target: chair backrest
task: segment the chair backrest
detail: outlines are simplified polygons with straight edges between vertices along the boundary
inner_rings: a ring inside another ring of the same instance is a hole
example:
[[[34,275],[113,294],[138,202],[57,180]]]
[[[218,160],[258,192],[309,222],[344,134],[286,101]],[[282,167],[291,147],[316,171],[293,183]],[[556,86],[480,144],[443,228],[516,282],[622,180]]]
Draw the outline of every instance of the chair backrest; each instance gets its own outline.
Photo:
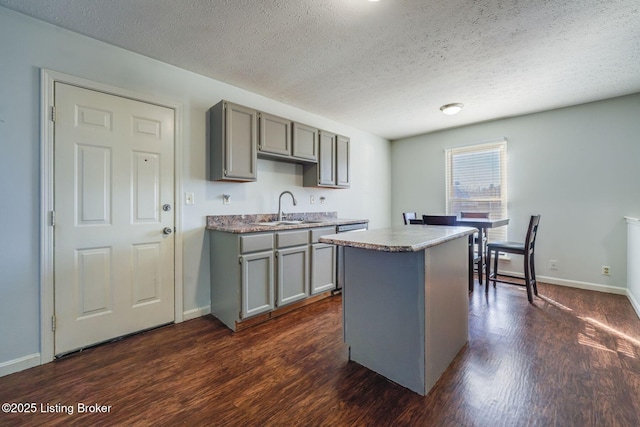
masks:
[[[404,224],[406,225],[410,224],[410,220],[412,219],[416,219],[417,217],[416,212],[403,212],[403,216]]]
[[[537,235],[538,228],[540,220],[540,215],[531,215],[530,221],[525,242],[525,249],[529,255],[533,254],[535,246],[535,242]]]
[[[488,219],[490,213],[488,212],[460,212],[460,218],[477,218]]]
[[[451,226],[456,225],[456,221],[457,217],[454,215],[423,215],[423,223],[427,225],[447,225]]]
[[[409,224],[416,225],[420,225],[424,224],[422,219],[410,219],[409,222]]]

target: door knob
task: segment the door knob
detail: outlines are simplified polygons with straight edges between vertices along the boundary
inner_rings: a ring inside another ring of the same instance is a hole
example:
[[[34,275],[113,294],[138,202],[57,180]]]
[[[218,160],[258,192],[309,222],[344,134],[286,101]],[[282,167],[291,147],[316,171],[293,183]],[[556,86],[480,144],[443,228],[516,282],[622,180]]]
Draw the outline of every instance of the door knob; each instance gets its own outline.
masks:
[[[163,234],[167,235],[171,234],[173,230],[169,227],[165,227],[163,230]]]
[[[171,210],[171,205],[169,204],[164,204],[162,207],[163,211],[167,212]]]

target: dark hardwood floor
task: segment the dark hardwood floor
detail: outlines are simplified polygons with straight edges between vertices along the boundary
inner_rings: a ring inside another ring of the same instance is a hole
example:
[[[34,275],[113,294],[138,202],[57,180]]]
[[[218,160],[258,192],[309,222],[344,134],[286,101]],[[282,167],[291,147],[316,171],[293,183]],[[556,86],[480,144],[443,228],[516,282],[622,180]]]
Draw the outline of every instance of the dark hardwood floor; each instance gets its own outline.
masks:
[[[640,321],[625,296],[539,284],[540,295],[529,305],[524,288],[498,284],[498,289],[470,294],[470,340],[426,397],[419,396],[348,360],[348,349],[342,341],[341,297],[334,297],[303,308],[266,323],[234,334],[211,316],[157,329],[66,357],[49,364],[0,378],[0,402],[32,403],[61,412],[26,414],[0,414],[0,425],[58,425],[327,426],[640,426]],[[111,406],[108,413],[77,413],[77,403]],[[70,405],[74,414],[63,412]]]

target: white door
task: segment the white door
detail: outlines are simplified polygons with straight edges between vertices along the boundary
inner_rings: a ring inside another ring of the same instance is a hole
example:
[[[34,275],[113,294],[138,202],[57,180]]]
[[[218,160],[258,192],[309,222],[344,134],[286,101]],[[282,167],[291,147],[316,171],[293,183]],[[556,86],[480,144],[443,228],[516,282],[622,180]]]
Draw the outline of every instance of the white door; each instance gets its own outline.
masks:
[[[55,209],[54,244],[55,354],[59,354],[174,321],[174,113],[171,109],[55,82],[55,98],[56,116],[54,126],[54,199]]]

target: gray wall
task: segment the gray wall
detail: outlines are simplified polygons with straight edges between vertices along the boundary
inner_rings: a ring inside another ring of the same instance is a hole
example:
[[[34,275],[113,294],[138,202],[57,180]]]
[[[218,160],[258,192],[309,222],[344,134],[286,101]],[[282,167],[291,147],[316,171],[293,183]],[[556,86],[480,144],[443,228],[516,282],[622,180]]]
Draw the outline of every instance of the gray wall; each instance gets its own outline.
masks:
[[[291,190],[300,201],[296,211],[337,211],[342,217],[370,219],[373,227],[387,226],[390,221],[390,144],[387,140],[196,74],[34,20],[0,7],[0,120],[0,142],[3,154],[0,158],[0,223],[4,225],[0,240],[0,375],[4,364],[40,352],[40,234],[40,69],[45,68],[148,95],[175,100],[183,105],[182,130],[183,156],[181,193],[195,192],[195,206],[183,206],[183,248],[177,248],[183,257],[184,311],[188,319],[207,311],[209,304],[209,277],[208,244],[204,231],[206,215],[250,213],[276,213],[277,197],[282,190]],[[206,181],[206,110],[221,99],[225,99],[350,136],[352,143],[352,188],[347,190],[325,190],[302,188],[302,166],[278,162],[259,160],[257,183],[227,184]],[[226,206],[222,204],[222,193],[232,194],[232,203]],[[315,195],[316,204],[310,206],[309,195]],[[319,204],[320,195],[328,198],[324,205]]]
[[[626,225],[624,215],[640,217],[640,94],[637,94],[578,106],[500,120],[398,140],[392,142],[392,223],[401,224],[401,212],[440,213],[445,212],[445,170],[444,149],[451,147],[463,146],[503,137],[507,138],[508,178],[508,214],[511,220],[508,230],[510,240],[523,240],[530,214],[542,214],[536,253],[537,275],[553,283],[625,294],[626,284]],[[505,270],[522,271],[519,257],[514,257],[512,261],[504,266]],[[601,265],[611,266],[610,277],[601,275]],[[558,270],[548,269],[550,259],[558,260]]]

